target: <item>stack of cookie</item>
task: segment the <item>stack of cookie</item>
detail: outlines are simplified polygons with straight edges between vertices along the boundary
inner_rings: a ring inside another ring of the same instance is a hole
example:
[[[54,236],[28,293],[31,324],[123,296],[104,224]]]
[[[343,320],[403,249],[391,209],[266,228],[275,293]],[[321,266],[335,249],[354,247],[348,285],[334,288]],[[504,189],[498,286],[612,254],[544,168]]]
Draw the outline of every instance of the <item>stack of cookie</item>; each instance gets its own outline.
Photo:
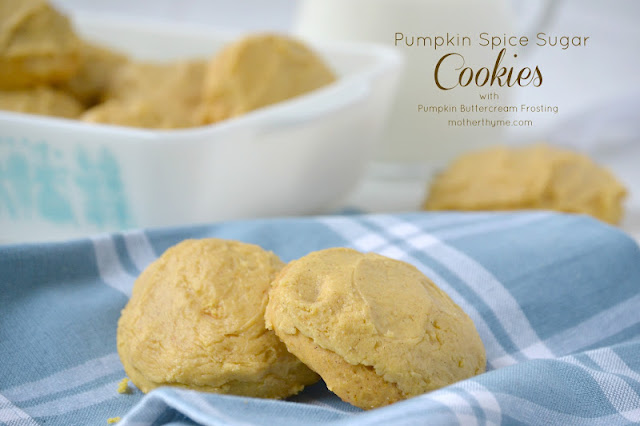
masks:
[[[168,250],[142,273],[135,283],[132,298],[123,310],[118,325],[118,351],[127,375],[144,392],[165,385],[222,393],[269,398],[283,398],[297,393],[322,377],[329,388],[343,400],[363,409],[375,408],[427,392],[484,372],[486,361],[484,347],[472,321],[448,296],[412,265],[372,253],[361,253],[347,248],[333,248],[311,253],[285,266],[274,254],[254,245],[218,239],[185,240]]]
[[[69,19],[44,0],[0,0],[0,109],[18,112],[78,119],[88,122],[157,129],[187,128],[209,124],[235,117],[256,109],[300,95],[333,82],[336,76],[318,55],[302,43],[288,37],[270,34],[249,36],[228,45],[210,60],[200,59],[162,63],[137,62],[114,50],[79,38],[75,33]]]
[[[81,42],[74,33],[68,18],[60,14],[43,0],[0,0],[0,109],[4,109],[73,118],[78,117],[83,109],[81,103],[71,95],[55,87],[70,80],[81,68]]]

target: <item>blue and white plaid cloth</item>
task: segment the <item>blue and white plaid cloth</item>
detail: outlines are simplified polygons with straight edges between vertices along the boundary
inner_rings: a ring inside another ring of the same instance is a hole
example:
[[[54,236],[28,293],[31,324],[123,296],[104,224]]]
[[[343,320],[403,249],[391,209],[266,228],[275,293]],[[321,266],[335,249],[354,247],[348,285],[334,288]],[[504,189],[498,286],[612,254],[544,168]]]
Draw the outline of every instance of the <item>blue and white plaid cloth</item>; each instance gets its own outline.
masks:
[[[636,243],[618,230],[586,217],[537,212],[533,213],[417,213],[397,215],[363,215],[247,221],[176,229],[128,232],[57,244],[0,246],[0,422],[9,425],[106,425],[109,417],[123,416],[119,425],[360,425],[466,424],[619,425],[640,422],[640,252]],[[144,396],[136,389],[130,394],[119,394],[116,388],[125,374],[116,352],[116,324],[137,275],[167,248],[186,238],[217,237],[256,243],[289,261],[318,249],[345,245],[363,251],[373,251],[414,264],[450,295],[472,317],[487,349],[488,371],[482,375],[388,407],[364,412],[340,401],[320,382],[287,401],[263,400],[163,388]]]

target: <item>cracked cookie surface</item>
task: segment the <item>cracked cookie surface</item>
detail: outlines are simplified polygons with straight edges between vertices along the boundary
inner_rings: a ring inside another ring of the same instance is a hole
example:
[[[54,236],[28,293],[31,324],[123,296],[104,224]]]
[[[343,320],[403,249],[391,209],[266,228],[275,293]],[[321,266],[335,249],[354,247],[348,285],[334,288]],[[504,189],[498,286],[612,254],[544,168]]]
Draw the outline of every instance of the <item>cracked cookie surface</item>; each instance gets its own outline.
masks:
[[[211,392],[270,398],[282,398],[298,393],[304,386],[318,381],[318,376],[291,354],[273,332],[265,329],[264,318],[269,284],[283,265],[276,255],[252,244],[210,238],[199,240],[186,240],[170,248],[146,269],[135,282],[131,299],[123,310],[118,324],[117,339],[118,351],[127,375],[138,388],[146,392],[163,385],[175,386]]]
[[[345,401],[364,409],[382,406],[436,389],[483,372],[486,361],[484,347],[472,321],[447,295],[412,265],[372,253],[364,254],[348,248],[333,248],[311,253],[287,265],[273,281],[265,316],[267,328],[273,329],[289,350],[323,378],[329,388]]]

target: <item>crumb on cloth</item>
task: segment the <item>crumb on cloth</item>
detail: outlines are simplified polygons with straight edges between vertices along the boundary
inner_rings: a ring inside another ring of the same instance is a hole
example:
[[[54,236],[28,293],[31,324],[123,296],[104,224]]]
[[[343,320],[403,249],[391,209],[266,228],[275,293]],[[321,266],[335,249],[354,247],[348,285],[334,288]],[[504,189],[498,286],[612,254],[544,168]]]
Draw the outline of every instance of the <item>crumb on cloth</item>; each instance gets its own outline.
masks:
[[[128,385],[129,381],[129,379],[125,377],[120,381],[117,389],[118,393],[122,394],[131,393],[131,390]]]

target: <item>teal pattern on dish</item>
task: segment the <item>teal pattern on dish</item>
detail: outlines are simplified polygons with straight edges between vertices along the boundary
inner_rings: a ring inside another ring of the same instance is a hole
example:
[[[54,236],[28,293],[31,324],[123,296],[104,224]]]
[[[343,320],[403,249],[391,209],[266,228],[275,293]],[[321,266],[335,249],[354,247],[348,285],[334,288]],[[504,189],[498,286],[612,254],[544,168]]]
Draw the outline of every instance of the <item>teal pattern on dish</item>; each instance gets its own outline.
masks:
[[[126,227],[133,225],[119,165],[114,153],[103,147],[86,147],[78,144],[71,155],[43,141],[17,140],[13,138],[0,138],[0,219],[19,220],[44,220],[49,223],[63,225],[78,225],[85,223],[101,228]]]

